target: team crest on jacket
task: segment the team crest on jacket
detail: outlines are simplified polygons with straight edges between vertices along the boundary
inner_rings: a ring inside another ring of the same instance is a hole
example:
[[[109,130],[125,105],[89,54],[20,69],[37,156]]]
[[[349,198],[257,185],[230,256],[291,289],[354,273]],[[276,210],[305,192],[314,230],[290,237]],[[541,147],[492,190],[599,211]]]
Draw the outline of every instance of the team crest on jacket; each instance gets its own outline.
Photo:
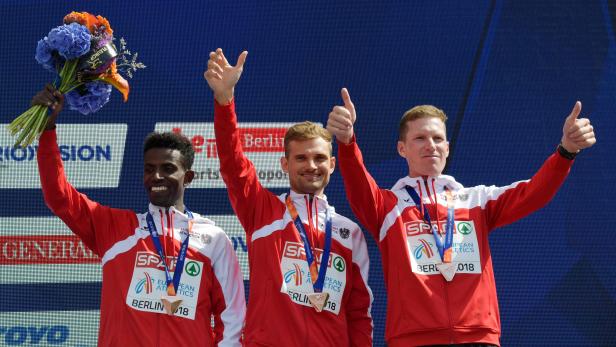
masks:
[[[347,228],[340,228],[339,230],[339,234],[341,237],[341,238],[345,239],[349,238],[350,234],[350,230]]]

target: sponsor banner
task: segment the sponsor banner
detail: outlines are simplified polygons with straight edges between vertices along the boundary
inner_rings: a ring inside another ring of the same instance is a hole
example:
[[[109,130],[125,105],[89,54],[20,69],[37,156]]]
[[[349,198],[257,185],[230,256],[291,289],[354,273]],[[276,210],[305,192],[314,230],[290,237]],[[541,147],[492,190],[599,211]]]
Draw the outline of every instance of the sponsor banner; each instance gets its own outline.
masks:
[[[99,310],[94,311],[56,311],[34,312],[16,312],[0,313],[0,346],[68,346],[77,347],[96,346],[99,322]]]
[[[73,234],[58,217],[9,217],[0,219],[0,269],[2,284],[36,283],[96,282],[101,280],[102,272],[99,259],[81,240]],[[212,220],[227,233],[235,250],[245,281],[249,278],[248,258],[246,237],[242,227],[235,215],[208,215]]]
[[[422,221],[417,220],[405,223],[405,228],[407,235],[407,243],[409,251],[411,264],[414,273],[428,275],[440,275],[440,272],[435,265],[442,262],[429,225]],[[452,260],[456,265],[456,273],[472,273],[477,274],[481,273],[481,266],[479,249],[477,236],[473,221],[455,221],[453,233],[453,244],[452,246],[453,256]],[[445,230],[446,221],[440,221],[441,230]]]
[[[118,187],[124,152],[127,129],[127,124],[61,124],[57,126],[58,144],[68,180],[77,188]],[[2,176],[0,183],[0,188],[40,188],[40,182],[36,158],[38,142],[24,148],[13,146],[15,139],[6,131],[7,124],[0,124],[0,172]]]
[[[244,153],[254,164],[260,182],[264,187],[275,188],[289,188],[288,175],[280,168],[280,159],[284,154],[284,135],[287,129],[295,123],[279,123],[270,122],[266,123],[239,123],[240,139]],[[195,158],[193,169],[196,173],[195,178],[189,188],[226,188],[220,174],[220,168],[214,132],[214,123],[210,122],[202,123],[156,123],[155,131],[172,131],[182,133],[190,139],[195,149]]]
[[[58,217],[9,217],[0,219],[0,270],[3,284],[38,283],[96,282],[101,280],[101,271],[100,262],[97,256],[83,244],[81,240],[73,234]]]

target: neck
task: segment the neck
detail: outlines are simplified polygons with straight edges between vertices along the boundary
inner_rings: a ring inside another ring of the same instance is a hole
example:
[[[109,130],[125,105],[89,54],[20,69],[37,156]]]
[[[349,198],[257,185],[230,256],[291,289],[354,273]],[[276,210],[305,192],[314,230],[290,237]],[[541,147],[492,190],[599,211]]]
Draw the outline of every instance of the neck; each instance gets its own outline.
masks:
[[[430,177],[435,177],[435,178],[441,175],[442,173],[427,174],[423,174],[412,171],[409,171],[408,177],[415,178],[421,178],[425,181]]]
[[[184,202],[178,201],[180,202],[177,202],[173,205],[168,206],[158,205],[154,203],[151,204],[153,205],[161,208],[168,209],[172,207],[173,207],[178,211],[183,212],[181,213],[185,212],[185,207],[183,203]]]
[[[292,191],[297,194],[304,195],[310,195],[310,199],[312,200],[314,196],[315,197],[323,198],[324,196],[324,190],[321,190],[313,193],[299,192],[296,190],[292,188],[291,189]]]

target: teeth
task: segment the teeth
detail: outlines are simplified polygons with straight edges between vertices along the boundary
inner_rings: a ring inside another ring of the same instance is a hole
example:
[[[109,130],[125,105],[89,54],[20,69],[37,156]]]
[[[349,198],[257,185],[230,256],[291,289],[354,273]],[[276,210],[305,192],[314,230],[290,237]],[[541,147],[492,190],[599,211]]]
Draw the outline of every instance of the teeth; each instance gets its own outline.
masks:
[[[167,190],[167,188],[163,186],[154,186],[156,187],[152,187],[151,190],[157,192],[163,191]]]

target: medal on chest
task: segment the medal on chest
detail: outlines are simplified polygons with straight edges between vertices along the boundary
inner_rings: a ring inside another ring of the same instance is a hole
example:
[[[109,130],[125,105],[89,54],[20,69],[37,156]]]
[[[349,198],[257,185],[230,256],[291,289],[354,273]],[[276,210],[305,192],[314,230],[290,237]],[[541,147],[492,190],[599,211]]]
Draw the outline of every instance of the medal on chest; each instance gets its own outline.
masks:
[[[161,301],[166,314],[173,316],[183,301],[176,295],[186,258],[190,234],[192,230],[193,220],[193,216],[191,212],[187,210],[186,211],[189,217],[188,224],[188,232],[184,240],[181,245],[174,270],[173,277],[171,275],[169,267],[166,261],[165,253],[161,244],[155,224],[152,215],[148,212],[146,219],[152,240],[163,265],[165,273],[167,288],[167,295],[161,296]],[[172,227],[170,231],[174,231]],[[171,248],[173,250],[173,244]]]
[[[287,208],[293,220],[294,225],[298,232],[303,243],[314,292],[306,294],[311,305],[317,312],[322,312],[329,298],[329,293],[323,291],[323,287],[325,280],[330,255],[331,245],[332,223],[329,209],[326,209],[325,236],[325,242],[319,267],[317,269],[317,263],[307,234],[304,226],[290,197],[289,193],[285,200]],[[312,219],[308,214],[310,229],[313,230]],[[315,227],[314,233],[318,232],[318,228]],[[316,224],[318,225],[318,220]]]
[[[432,185],[435,197],[434,202],[428,193],[430,201],[435,207],[437,221],[436,225],[432,225],[429,212],[422,199],[412,187],[406,186],[405,189],[414,202],[417,208],[419,209],[424,220],[431,228],[435,243],[438,249],[441,262],[435,266],[443,276],[446,281],[452,281],[456,273],[456,265],[453,261],[453,252],[452,252],[455,209],[453,195],[451,191],[446,187],[444,188],[447,199],[447,219],[445,227],[445,234],[443,239],[441,236],[438,212],[437,195],[434,186],[434,181],[432,181]],[[421,187],[418,183],[418,187],[421,194]],[[425,189],[428,189],[427,184]]]

